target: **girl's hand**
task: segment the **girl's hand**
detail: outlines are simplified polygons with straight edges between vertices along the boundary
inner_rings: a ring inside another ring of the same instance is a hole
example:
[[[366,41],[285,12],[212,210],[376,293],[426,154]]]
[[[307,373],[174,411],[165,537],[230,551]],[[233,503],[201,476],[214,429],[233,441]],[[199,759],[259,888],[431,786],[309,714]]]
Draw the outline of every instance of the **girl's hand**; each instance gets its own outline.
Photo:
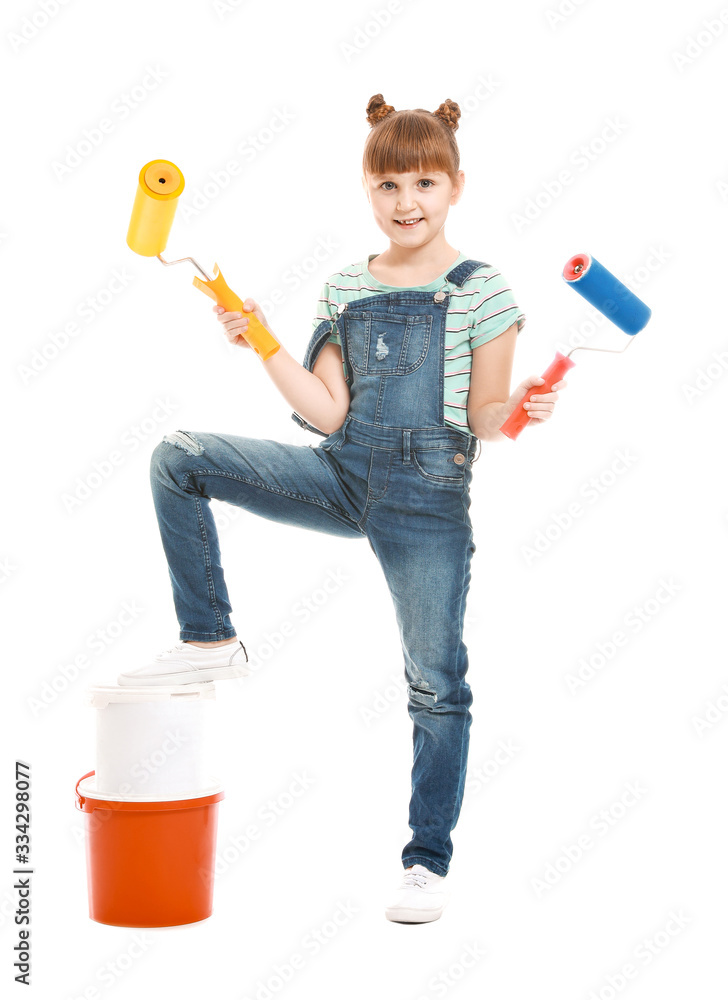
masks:
[[[249,320],[245,313],[253,313],[263,326],[271,332],[261,308],[251,297],[242,302],[245,312],[226,312],[223,306],[214,305],[213,310],[217,318],[223,325],[225,335],[230,343],[235,346],[250,348],[249,344],[243,335],[249,324]]]
[[[535,394],[529,400],[522,404],[529,416],[529,422],[542,422],[552,415],[555,403],[558,399],[558,391],[566,387],[567,382],[563,379],[551,385],[551,391]],[[519,403],[520,399],[532,388],[544,383],[544,379],[539,376],[529,376],[521,382],[509,399],[506,405],[507,409],[506,417],[510,415]],[[544,385],[545,389],[549,388]]]

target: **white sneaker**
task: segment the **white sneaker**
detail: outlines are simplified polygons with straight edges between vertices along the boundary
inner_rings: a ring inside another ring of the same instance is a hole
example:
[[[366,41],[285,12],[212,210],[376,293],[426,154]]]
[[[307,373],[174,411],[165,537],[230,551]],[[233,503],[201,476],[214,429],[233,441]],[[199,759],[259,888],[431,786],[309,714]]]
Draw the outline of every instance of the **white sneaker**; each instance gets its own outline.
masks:
[[[183,640],[171,648],[158,654],[153,661],[137,669],[121,673],[116,682],[122,686],[171,685],[212,681],[247,676],[250,672],[246,665],[248,658],[243,642],[239,641],[219,646],[199,647]]]
[[[431,921],[439,918],[447,901],[447,892],[444,887],[445,876],[438,876],[419,863],[405,870],[402,882],[385,909],[385,916],[392,921],[409,923]]]

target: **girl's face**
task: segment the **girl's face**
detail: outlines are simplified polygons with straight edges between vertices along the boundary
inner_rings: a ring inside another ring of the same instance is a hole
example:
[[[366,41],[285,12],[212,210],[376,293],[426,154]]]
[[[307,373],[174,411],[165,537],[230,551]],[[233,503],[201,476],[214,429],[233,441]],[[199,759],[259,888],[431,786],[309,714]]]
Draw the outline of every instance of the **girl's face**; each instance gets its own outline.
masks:
[[[380,175],[365,175],[362,180],[378,226],[392,242],[407,248],[419,247],[429,242],[438,235],[444,226],[450,206],[456,204],[462,193],[464,182],[464,171],[458,171],[458,185],[454,185],[447,173],[427,171],[419,173],[391,173]],[[409,225],[403,220],[420,220]]]

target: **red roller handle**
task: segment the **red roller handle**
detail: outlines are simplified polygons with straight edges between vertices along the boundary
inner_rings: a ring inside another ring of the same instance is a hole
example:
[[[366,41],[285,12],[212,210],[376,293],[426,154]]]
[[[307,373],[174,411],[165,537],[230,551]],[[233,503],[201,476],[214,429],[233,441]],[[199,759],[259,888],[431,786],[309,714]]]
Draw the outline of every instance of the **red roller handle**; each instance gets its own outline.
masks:
[[[535,386],[528,390],[518,402],[514,410],[499,429],[503,433],[508,437],[515,440],[530,419],[528,410],[523,408],[523,403],[531,399],[532,395],[551,391],[551,386],[560,380],[566,372],[575,365],[573,361],[559,352],[557,352],[554,360],[543,374],[544,383],[540,386]]]

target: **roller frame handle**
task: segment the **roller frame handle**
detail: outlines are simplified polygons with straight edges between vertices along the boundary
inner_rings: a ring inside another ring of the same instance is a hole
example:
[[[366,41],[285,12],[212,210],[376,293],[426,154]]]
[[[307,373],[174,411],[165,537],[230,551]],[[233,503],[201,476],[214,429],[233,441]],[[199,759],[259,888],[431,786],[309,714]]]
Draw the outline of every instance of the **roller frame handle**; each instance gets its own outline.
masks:
[[[544,384],[540,386],[535,386],[525,392],[510,415],[499,429],[504,434],[511,439],[515,440],[530,420],[529,412],[523,408],[523,403],[530,400],[532,395],[551,391],[551,386],[560,380],[567,371],[574,367],[575,363],[560,352],[556,352],[556,357],[543,374]]]
[[[247,316],[249,323],[246,331],[241,335],[264,362],[279,350],[280,344],[276,339],[262,324],[253,313],[246,312],[243,307],[243,301],[229,287],[215,262],[212,280],[205,281],[197,276],[192,277],[194,286],[210,297],[227,311],[235,311]]]

